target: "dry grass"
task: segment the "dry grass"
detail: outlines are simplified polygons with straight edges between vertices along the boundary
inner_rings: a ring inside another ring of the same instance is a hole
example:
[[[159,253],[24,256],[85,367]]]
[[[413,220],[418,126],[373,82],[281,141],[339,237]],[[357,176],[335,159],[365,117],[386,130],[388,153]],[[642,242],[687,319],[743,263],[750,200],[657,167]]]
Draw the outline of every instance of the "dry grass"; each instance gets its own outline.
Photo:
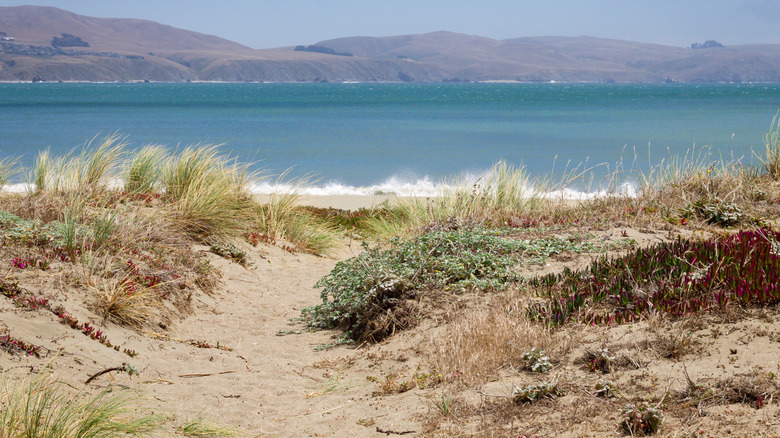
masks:
[[[454,320],[446,325],[444,334],[432,340],[431,367],[441,373],[445,381],[456,381],[471,387],[478,386],[494,378],[502,370],[523,368],[523,354],[533,348],[537,348],[550,351],[559,345],[557,337],[543,325],[527,320],[522,304],[516,299],[496,297],[488,303],[458,314]]]
[[[765,137],[765,153],[763,157],[757,157],[762,163],[767,174],[776,180],[780,178],[780,111],[773,119],[768,132]]]
[[[108,388],[101,391],[93,391],[85,387],[75,392],[64,384],[53,379],[47,371],[37,376],[27,378],[14,384],[3,374],[0,381],[0,404],[3,408],[0,412],[0,438],[56,438],[69,437],[92,438],[123,436],[149,436],[153,432],[159,430],[162,418],[155,415],[138,415],[137,408],[139,398],[128,391],[117,388]]]
[[[102,281],[96,288],[96,300],[95,307],[96,313],[102,316],[107,320],[123,325],[127,325],[139,330],[154,328],[164,321],[164,308],[161,302],[159,289],[142,287],[128,277],[118,278]]]
[[[405,235],[426,225],[454,220],[481,223],[491,221],[495,223],[504,222],[512,217],[533,212],[542,205],[542,194],[550,190],[549,184],[542,181],[532,181],[522,167],[515,167],[500,160],[483,178],[475,182],[463,180],[445,181],[443,187],[449,187],[433,199],[416,197],[399,200],[391,215],[374,219],[369,226],[374,232],[382,236]]]
[[[302,250],[319,255],[326,255],[336,248],[340,242],[338,233],[333,226],[326,222],[316,220],[313,215],[298,207],[301,198],[300,193],[312,181],[306,177],[285,181],[288,171],[277,177],[276,186],[291,187],[287,191],[279,193],[272,193],[265,204],[255,206],[255,222],[252,226],[273,239],[283,239],[295,245]]]

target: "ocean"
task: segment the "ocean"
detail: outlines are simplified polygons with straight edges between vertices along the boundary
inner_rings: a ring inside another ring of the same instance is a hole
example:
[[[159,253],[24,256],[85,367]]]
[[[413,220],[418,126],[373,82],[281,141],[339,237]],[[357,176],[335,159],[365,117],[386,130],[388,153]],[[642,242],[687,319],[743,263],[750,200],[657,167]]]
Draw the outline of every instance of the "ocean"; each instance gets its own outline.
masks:
[[[751,151],[762,151],[764,136],[780,106],[780,85],[770,84],[368,84],[246,84],[213,83],[173,84],[141,83],[124,84],[102,83],[0,83],[0,157],[20,157],[22,164],[31,167],[38,152],[48,148],[55,154],[63,154],[97,137],[115,133],[125,136],[131,150],[147,144],[165,144],[172,150],[194,144],[220,144],[222,151],[249,163],[269,177],[255,186],[256,192],[271,191],[275,176],[289,169],[289,176],[314,178],[309,194],[372,194],[377,192],[424,195],[433,194],[438,186],[457,177],[480,178],[498,159],[524,168],[536,178],[574,168],[588,169],[587,178],[571,186],[581,191],[595,191],[618,165],[627,171],[620,176],[628,182],[670,157],[704,153],[714,160],[741,160],[744,165],[758,164]]]

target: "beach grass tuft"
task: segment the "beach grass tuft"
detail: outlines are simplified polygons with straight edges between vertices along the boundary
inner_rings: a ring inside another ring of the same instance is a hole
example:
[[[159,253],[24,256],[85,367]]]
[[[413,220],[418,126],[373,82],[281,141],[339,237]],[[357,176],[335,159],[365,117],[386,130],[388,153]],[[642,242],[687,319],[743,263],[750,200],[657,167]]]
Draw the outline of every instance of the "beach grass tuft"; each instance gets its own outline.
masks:
[[[304,208],[300,208],[301,197],[300,192],[312,182],[309,176],[284,181],[289,172],[289,169],[276,179],[276,187],[290,187],[283,192],[276,192],[269,195],[267,202],[255,206],[255,226],[272,239],[283,239],[308,252],[319,255],[329,254],[339,243],[339,235],[334,226],[326,220],[321,220]]]
[[[222,425],[202,417],[199,417],[193,420],[189,420],[177,428],[178,432],[185,436],[192,437],[215,437],[238,436],[244,434],[239,430]]]
[[[102,390],[92,390],[86,387],[74,392],[66,385],[53,379],[48,372],[12,383],[5,374],[0,381],[2,389],[0,403],[3,408],[0,412],[0,438],[60,438],[65,437],[96,438],[120,436],[148,436],[159,430],[163,419],[157,415],[142,415],[137,412],[139,398],[129,391],[113,387]]]
[[[96,311],[106,319],[117,323],[130,326],[138,329],[149,328],[160,320],[164,308],[161,304],[161,292],[156,288],[145,287],[132,280],[128,275],[118,279],[104,280],[97,288]]]
[[[415,197],[400,199],[390,214],[369,221],[371,229],[380,236],[389,236],[405,234],[430,224],[454,221],[473,223],[498,222],[537,210],[542,204],[542,194],[549,189],[548,185],[532,180],[522,167],[517,167],[499,160],[487,174],[475,182],[461,178],[447,182],[442,186],[446,188],[436,198],[427,198]]]
[[[9,158],[0,159],[0,190],[15,176],[20,172],[18,165],[18,158],[13,158],[9,157]]]
[[[126,168],[124,172],[124,190],[131,193],[150,193],[155,191],[161,183],[162,170],[161,163],[165,163],[168,157],[167,151],[164,147],[157,145],[146,145],[132,155],[126,164]]]
[[[186,148],[178,155],[170,157],[164,168],[162,178],[162,188],[166,197],[170,202],[171,209],[167,213],[174,223],[194,237],[201,239],[211,236],[222,237],[231,237],[241,235],[246,229],[252,217],[251,213],[252,201],[247,195],[245,184],[247,176],[246,166],[240,165],[233,159],[218,154],[218,146],[191,146]]]
[[[780,179],[780,113],[779,111],[773,119],[770,128],[765,137],[765,153],[763,157],[759,157],[759,160],[763,163],[765,171],[775,180]]]

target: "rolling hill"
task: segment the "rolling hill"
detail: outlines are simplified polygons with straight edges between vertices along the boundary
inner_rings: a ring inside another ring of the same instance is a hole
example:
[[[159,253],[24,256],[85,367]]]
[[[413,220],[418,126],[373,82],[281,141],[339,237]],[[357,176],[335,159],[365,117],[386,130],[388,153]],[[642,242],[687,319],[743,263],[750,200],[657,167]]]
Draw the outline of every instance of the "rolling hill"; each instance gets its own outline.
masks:
[[[145,20],[86,17],[52,7],[0,7],[0,71],[0,81],[156,81],[361,82],[434,82],[459,81],[588,82],[780,82],[780,45],[753,45],[691,49],[589,37],[530,37],[502,40],[440,31],[424,34],[387,37],[349,37],[318,42],[308,46],[256,50],[215,36],[184,30]]]

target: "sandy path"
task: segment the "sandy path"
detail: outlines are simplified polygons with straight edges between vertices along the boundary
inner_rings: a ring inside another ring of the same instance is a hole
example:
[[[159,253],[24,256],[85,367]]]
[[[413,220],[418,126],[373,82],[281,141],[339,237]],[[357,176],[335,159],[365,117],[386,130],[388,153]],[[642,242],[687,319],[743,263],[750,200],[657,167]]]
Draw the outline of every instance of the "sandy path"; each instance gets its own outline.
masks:
[[[322,351],[315,351],[316,345],[332,342],[331,333],[323,332],[277,335],[278,330],[295,330],[303,328],[301,324],[291,324],[288,319],[300,316],[300,308],[319,302],[319,292],[311,287],[332,268],[336,261],[303,254],[291,254],[277,247],[265,247],[253,253],[256,268],[249,270],[209,254],[210,262],[223,271],[222,286],[216,295],[200,297],[195,314],[173,328],[171,336],[182,339],[196,339],[231,347],[233,351],[196,348],[188,344],[148,339],[148,365],[142,372],[144,394],[153,397],[161,412],[174,412],[182,418],[192,419],[201,416],[240,428],[251,436],[367,436],[380,435],[375,428],[381,425],[384,430],[408,431],[416,428],[409,417],[423,402],[415,396],[397,398],[404,410],[379,413],[372,393],[377,386],[365,379],[370,371],[356,364],[345,370],[343,359],[364,353],[343,347]],[[359,425],[360,419],[372,426]]]

